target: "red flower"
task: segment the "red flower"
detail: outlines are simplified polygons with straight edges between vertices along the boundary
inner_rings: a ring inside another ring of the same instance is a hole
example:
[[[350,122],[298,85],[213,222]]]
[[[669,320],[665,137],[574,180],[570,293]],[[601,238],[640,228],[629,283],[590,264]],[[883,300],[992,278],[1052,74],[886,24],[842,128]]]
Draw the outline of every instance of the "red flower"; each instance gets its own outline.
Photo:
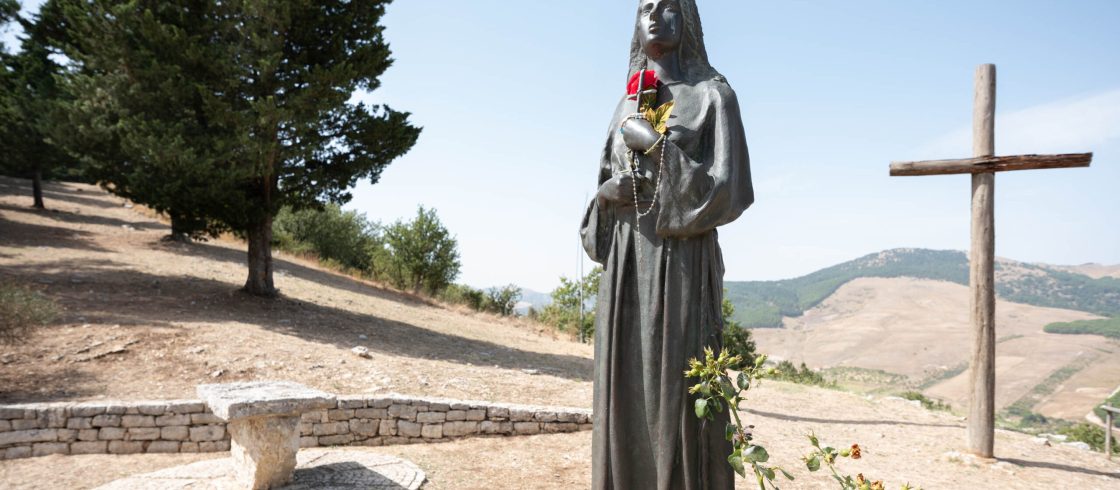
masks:
[[[659,87],[661,83],[656,74],[653,70],[644,70],[644,76],[642,76],[642,71],[636,72],[629,80],[627,88],[627,96],[634,96],[638,91],[639,77],[642,77],[642,90],[655,89]]]

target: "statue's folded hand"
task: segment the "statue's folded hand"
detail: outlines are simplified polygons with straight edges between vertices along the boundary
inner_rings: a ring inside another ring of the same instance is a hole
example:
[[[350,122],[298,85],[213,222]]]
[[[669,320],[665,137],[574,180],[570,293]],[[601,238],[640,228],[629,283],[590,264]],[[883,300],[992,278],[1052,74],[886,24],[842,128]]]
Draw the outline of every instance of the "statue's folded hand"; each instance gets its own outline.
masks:
[[[634,185],[634,179],[632,175],[628,173],[618,174],[603,183],[599,188],[596,196],[600,203],[611,202],[628,202],[633,199]]]

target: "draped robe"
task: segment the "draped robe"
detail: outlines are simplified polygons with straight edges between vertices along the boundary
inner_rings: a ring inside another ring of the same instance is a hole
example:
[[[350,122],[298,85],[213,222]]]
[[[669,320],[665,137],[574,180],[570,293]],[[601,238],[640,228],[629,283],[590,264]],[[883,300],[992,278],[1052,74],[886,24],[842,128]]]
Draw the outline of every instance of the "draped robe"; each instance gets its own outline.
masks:
[[[591,203],[582,222],[581,233],[586,253],[603,266],[595,322],[593,486],[595,490],[721,490],[734,488],[734,473],[726,460],[732,449],[723,432],[729,416],[725,410],[713,421],[698,420],[692,408],[695,398],[686,392],[692,382],[684,377],[688,358],[702,358],[703,347],[721,348],[723,264],[715,228],[735,220],[754,200],[748,153],[736,95],[721,77],[696,83],[671,83],[666,86],[675,102],[654,210],[637,222],[633,202]],[[628,165],[627,148],[618,129],[635,102],[623,100],[616,109],[600,164],[599,184]],[[652,157],[641,157],[641,165],[649,174],[657,175],[658,148]],[[654,198],[652,184],[638,197],[643,213]]]

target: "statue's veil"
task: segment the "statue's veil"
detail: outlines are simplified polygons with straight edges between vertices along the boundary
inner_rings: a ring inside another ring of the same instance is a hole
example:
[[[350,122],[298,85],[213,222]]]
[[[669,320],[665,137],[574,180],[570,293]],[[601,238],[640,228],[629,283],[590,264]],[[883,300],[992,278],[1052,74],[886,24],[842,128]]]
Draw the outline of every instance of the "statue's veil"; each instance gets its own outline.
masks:
[[[695,0],[678,0],[683,24],[683,30],[679,50],[679,58],[686,83],[692,84],[711,79],[724,79],[710,64],[704,43],[701,22]],[[630,50],[630,63],[627,77],[641,69],[646,58],[639,41],[639,19],[641,15],[640,2],[635,19],[635,29]]]

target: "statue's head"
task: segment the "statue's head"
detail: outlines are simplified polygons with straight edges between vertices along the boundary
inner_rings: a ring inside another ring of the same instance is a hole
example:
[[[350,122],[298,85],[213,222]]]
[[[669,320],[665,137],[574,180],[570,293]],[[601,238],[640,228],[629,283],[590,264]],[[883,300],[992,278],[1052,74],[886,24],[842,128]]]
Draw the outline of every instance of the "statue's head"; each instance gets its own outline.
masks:
[[[705,47],[700,19],[695,0],[639,0],[634,35],[631,45],[630,66],[627,77],[641,69],[645,64],[646,57],[655,59],[666,53],[675,51],[679,56],[679,62],[686,82],[693,83],[722,77],[709,63]]]
[[[655,59],[659,58],[664,54],[678,49],[680,45],[683,26],[679,0],[640,0],[637,36],[643,51],[651,58]]]

